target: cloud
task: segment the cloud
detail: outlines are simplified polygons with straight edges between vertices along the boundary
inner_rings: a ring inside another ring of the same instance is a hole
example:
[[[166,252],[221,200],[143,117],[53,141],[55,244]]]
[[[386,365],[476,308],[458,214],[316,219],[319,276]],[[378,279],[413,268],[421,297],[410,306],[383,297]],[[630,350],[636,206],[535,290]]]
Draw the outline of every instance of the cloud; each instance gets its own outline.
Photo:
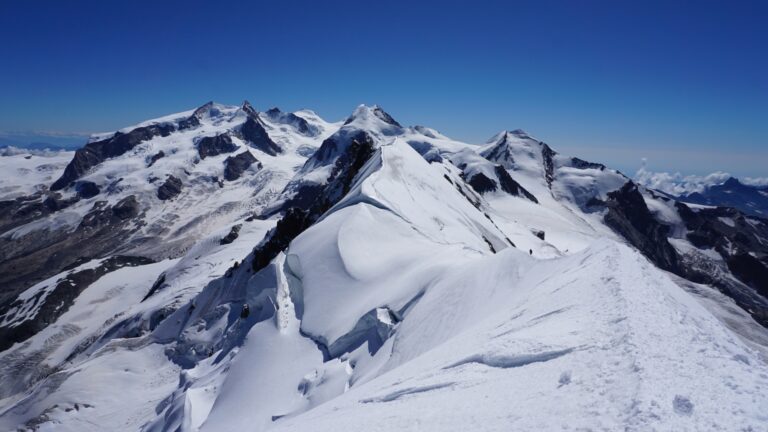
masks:
[[[705,175],[684,175],[678,172],[673,173],[667,172],[650,171],[647,167],[647,159],[643,157],[641,166],[635,174],[634,179],[637,183],[649,188],[659,190],[677,196],[688,194],[695,192],[702,192],[709,186],[722,184],[733,175],[723,171],[718,171]],[[739,179],[742,183],[754,186],[764,186],[768,185],[768,178],[764,177],[747,177]]]
[[[28,155],[43,156],[47,157],[54,156],[61,154],[67,150],[32,149],[28,149],[11,146],[0,148],[0,157],[22,155]]]

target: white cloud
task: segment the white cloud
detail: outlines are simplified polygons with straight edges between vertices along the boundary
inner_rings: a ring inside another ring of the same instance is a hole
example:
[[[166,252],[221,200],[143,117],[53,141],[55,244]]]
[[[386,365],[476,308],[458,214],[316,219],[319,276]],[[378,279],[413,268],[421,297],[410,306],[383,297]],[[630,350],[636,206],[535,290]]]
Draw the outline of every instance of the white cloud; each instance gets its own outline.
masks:
[[[647,169],[647,159],[643,157],[641,166],[636,173],[634,180],[638,183],[646,187],[662,191],[677,196],[697,192],[702,192],[709,186],[721,184],[733,175],[726,172],[718,171],[705,175],[684,175],[679,172],[674,173],[651,171]],[[739,179],[742,183],[754,186],[764,186],[768,185],[768,178],[764,177],[747,177]]]
[[[28,155],[43,156],[47,157],[54,156],[67,151],[65,150],[34,149],[29,149],[12,146],[8,146],[0,148],[0,157],[8,156],[23,155]]]

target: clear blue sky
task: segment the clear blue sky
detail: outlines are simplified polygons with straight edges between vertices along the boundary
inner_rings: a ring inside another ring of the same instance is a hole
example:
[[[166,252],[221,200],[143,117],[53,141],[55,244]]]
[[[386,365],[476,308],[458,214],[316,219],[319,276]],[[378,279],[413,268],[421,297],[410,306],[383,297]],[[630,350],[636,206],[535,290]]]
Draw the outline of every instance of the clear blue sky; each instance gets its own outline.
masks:
[[[260,109],[276,106],[289,110],[310,107],[328,119],[343,119],[358,103],[380,104],[403,124],[426,124],[454,137],[475,142],[483,141],[500,129],[523,128],[564,152],[608,163],[632,174],[644,156],[652,168],[699,174],[721,168],[739,175],[768,176],[768,1],[541,1],[519,2],[278,1],[260,2],[210,1],[0,1],[0,131],[89,132],[111,130],[154,117],[195,107],[209,100],[235,104],[247,99]]]

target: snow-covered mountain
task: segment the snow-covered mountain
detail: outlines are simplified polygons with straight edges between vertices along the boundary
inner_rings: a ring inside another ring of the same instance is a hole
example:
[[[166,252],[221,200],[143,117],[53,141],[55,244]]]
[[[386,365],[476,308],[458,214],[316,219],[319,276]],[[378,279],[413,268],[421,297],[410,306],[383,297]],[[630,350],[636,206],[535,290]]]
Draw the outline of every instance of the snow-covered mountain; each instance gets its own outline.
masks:
[[[678,198],[685,202],[704,205],[730,207],[735,208],[746,214],[765,218],[768,217],[768,186],[753,186],[742,183],[734,177],[730,177],[724,183],[708,186],[702,191],[683,195]]]
[[[404,126],[379,107],[359,106],[348,119],[333,124],[306,110],[286,114],[275,108],[260,112],[246,102],[241,106],[208,105],[98,136],[65,160],[18,156],[3,160],[0,211],[0,429],[190,431],[279,430],[762,430],[768,426],[768,263],[768,220],[731,209],[688,204],[641,186],[604,165],[562,155],[522,130],[502,131],[483,144],[461,143],[425,126]]]

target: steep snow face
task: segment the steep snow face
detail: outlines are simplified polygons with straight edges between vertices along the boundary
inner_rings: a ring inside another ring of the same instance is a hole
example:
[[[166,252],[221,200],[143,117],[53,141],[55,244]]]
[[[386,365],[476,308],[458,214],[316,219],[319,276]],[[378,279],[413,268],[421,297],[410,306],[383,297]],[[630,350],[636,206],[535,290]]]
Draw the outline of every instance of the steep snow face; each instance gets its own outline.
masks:
[[[404,142],[397,140],[390,145],[384,145],[359,175],[361,179],[322,221],[294,240],[287,252],[292,267],[298,266],[302,275],[303,307],[302,330],[331,345],[351,329],[357,320],[370,310],[385,306],[397,311],[419,294],[425,279],[444,270],[467,256],[488,254],[509,246],[502,233],[461,195],[444,177],[440,167],[431,166]],[[396,268],[401,270],[395,273],[390,270]]]

